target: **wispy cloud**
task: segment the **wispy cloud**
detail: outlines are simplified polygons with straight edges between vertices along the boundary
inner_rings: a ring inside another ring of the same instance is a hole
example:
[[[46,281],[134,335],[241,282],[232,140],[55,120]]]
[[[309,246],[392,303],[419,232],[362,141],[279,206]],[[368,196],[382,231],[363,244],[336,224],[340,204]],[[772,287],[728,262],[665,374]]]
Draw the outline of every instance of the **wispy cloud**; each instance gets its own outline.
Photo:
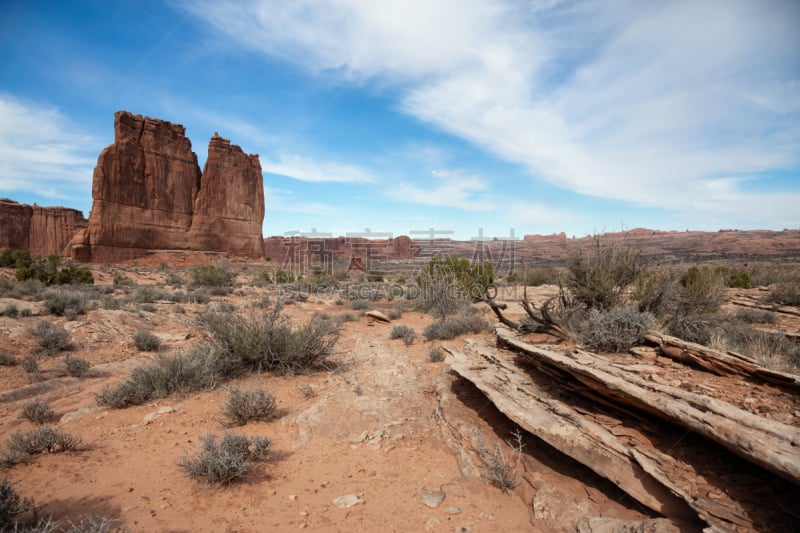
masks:
[[[289,190],[265,187],[265,204],[268,212],[284,212],[291,213],[310,214],[324,216],[334,216],[338,211],[334,206],[323,202],[310,202],[298,199],[293,191]]]
[[[307,182],[370,183],[376,182],[377,178],[369,171],[353,165],[337,162],[321,160],[293,154],[278,154],[275,159],[262,157],[262,170],[267,173],[280,175]]]
[[[477,176],[457,170],[435,170],[431,172],[431,188],[423,188],[408,182],[403,182],[392,186],[387,190],[387,194],[396,200],[424,205],[463,209],[471,211],[490,211],[494,207],[488,199],[479,194],[487,189],[488,183]]]
[[[11,96],[0,94],[0,183],[0,191],[30,191],[49,198],[73,198],[72,192],[76,184],[88,187],[91,182],[93,169],[97,154],[97,139],[81,131],[68,121],[57,108],[21,101]]]
[[[721,176],[760,175],[777,169],[797,173],[800,165],[800,108],[797,104],[798,56],[796,29],[800,8],[795,2],[756,3],[744,1],[700,2],[689,0],[664,3],[551,1],[538,3],[491,0],[404,0],[373,2],[346,0],[336,2],[253,0],[242,6],[219,0],[195,0],[185,7],[242,45],[300,65],[312,71],[360,84],[372,80],[398,82],[401,108],[414,117],[459,136],[509,161],[522,164],[532,176],[578,193],[685,212],[690,204],[711,214],[744,210],[772,198],[751,186],[747,194],[735,180],[722,192],[716,186]],[[439,206],[421,188],[406,183],[404,194],[421,202]],[[762,219],[767,226],[779,223],[767,213]],[[702,205],[694,200],[704,192]]]

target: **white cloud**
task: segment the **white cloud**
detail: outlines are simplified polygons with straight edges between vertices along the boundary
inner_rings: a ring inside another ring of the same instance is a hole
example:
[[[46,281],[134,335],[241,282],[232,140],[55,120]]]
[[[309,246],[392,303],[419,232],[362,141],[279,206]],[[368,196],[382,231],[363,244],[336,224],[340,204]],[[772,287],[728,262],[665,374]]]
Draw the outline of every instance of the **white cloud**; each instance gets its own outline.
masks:
[[[431,172],[431,188],[423,188],[407,182],[403,182],[392,186],[387,190],[389,196],[401,201],[426,205],[462,209],[472,211],[491,211],[494,207],[488,199],[479,194],[488,188],[488,184],[478,177],[456,170],[435,170]]]
[[[265,204],[267,212],[281,212],[307,214],[326,216],[332,216],[337,214],[337,209],[332,205],[320,202],[310,202],[298,200],[293,191],[288,190],[265,187]]]
[[[21,101],[8,95],[0,94],[0,183],[0,191],[25,191],[52,198],[73,198],[68,191],[74,190],[76,185],[85,186],[88,194],[98,150],[96,138],[82,132],[67,120],[57,109]]]
[[[497,0],[388,0],[377,2],[342,0],[337,2],[253,0],[244,5],[217,0],[195,0],[186,8],[245,46],[351,82],[394,81],[401,90],[401,108],[413,116],[475,143],[507,160],[524,165],[531,174],[571,191],[684,213],[691,206],[710,216],[729,214],[727,225],[736,225],[736,212],[768,203],[774,196],[744,190],[733,180],[720,190],[719,176],[752,175],[779,169],[797,172],[800,161],[800,113],[796,96],[798,55],[796,32],[800,9],[796,2],[759,3],[744,0],[645,2],[621,0],[617,2],[517,2]],[[408,197],[434,206],[430,192],[451,192],[444,188],[427,191],[406,183],[399,188]],[[456,187],[456,199],[469,209],[477,206]],[[768,227],[779,223],[769,208],[762,219]]]
[[[372,173],[362,168],[352,165],[336,162],[314,159],[294,154],[278,154],[274,160],[270,158],[262,157],[262,170],[267,173],[280,175],[307,182],[371,183],[377,181]]]

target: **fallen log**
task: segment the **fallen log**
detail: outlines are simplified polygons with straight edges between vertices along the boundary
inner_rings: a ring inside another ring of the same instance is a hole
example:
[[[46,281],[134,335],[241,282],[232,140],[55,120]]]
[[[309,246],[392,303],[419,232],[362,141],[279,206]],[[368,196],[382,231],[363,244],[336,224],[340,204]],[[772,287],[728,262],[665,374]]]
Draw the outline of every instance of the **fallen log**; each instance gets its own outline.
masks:
[[[614,367],[595,354],[574,349],[567,355],[539,348],[515,338],[512,333],[502,328],[497,328],[497,339],[503,344],[519,351],[530,358],[536,365],[552,366],[569,373],[574,378],[595,392],[614,401],[634,407],[682,426],[720,444],[736,454],[800,486],[800,429],[755,415],[720,400],[682,390],[676,387],[649,381],[638,375]]]
[[[537,436],[558,450],[587,466],[601,476],[613,482],[637,501],[662,515],[687,520],[696,520],[697,516],[688,505],[650,475],[630,457],[627,449],[611,432],[578,412],[567,404],[555,398],[546,390],[535,383],[513,363],[513,355],[501,353],[489,346],[474,345],[467,353],[447,346],[443,347],[449,354],[445,361],[454,371],[477,386],[494,404],[498,409],[527,431]]]
[[[672,336],[651,334],[645,336],[645,340],[659,347],[664,354],[677,361],[690,363],[705,369],[717,375],[739,375],[756,377],[768,382],[791,388],[800,388],[800,376],[769,369],[757,363],[754,359],[732,352],[727,353],[712,349],[699,344],[688,342]]]

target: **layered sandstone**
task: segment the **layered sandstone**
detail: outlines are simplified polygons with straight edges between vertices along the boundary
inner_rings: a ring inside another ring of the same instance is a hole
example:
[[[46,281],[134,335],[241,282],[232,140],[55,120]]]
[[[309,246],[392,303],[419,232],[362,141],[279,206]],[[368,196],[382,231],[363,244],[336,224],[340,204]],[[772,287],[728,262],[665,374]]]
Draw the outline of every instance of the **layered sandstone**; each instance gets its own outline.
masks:
[[[87,221],[81,212],[75,209],[60,207],[44,207],[22,204],[6,199],[0,199],[0,248],[23,249],[29,250],[34,254],[44,256],[52,254],[69,255],[69,242],[78,231],[87,227]]]
[[[216,135],[210,142],[206,173],[201,173],[196,155],[182,125],[120,111],[115,114],[115,142],[102,151],[94,172],[92,192],[93,200],[88,229],[78,233],[72,243],[72,255],[77,260],[103,262],[131,260],[158,251],[187,251],[220,252],[251,257],[262,257],[261,228],[264,213],[263,186],[258,156],[244,154],[241,149]]]

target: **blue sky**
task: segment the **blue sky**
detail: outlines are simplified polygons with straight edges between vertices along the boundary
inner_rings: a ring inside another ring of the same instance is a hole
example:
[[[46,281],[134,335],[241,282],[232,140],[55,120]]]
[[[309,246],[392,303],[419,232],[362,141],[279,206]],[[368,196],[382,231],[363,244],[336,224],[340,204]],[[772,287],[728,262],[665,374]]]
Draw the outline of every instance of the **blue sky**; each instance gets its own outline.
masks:
[[[668,230],[779,229],[800,227],[800,2],[763,0],[675,1],[336,0],[249,1],[195,0],[168,2],[137,0],[0,2],[0,196],[23,202],[91,209],[91,173],[101,149],[113,141],[113,112],[122,109],[183,124],[203,165],[209,137],[216,131],[261,158],[266,196],[265,236],[313,229],[338,235],[366,229],[399,235],[430,228],[453,231],[456,237],[502,236],[566,231],[570,236],[638,227]]]

